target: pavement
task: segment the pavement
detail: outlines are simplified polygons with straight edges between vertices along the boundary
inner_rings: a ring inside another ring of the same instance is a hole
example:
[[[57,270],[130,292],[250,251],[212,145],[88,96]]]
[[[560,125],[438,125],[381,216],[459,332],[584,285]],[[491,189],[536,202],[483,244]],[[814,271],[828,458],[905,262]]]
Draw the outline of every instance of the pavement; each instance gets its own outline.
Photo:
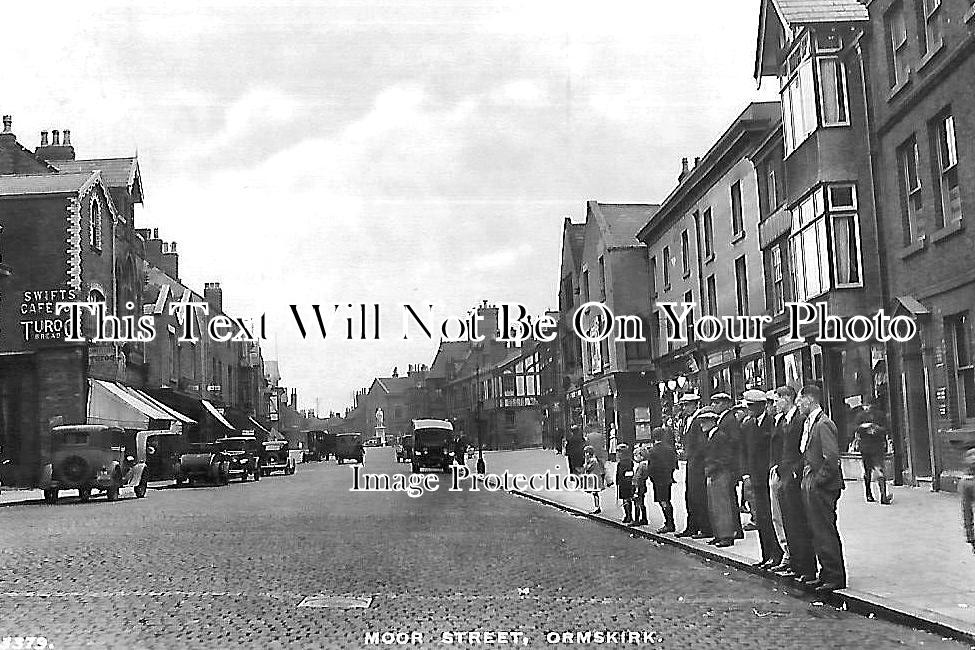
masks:
[[[296,474],[219,487],[157,487],[138,500],[127,489],[115,503],[96,497],[86,504],[66,495],[58,505],[18,501],[0,506],[0,647],[32,647],[25,637],[44,637],[47,648],[355,648],[397,645],[423,648],[512,646],[515,639],[536,647],[615,647],[639,645],[666,648],[963,648],[957,641],[830,606],[791,586],[779,584],[724,564],[502,491],[428,491],[415,499],[402,492],[351,491],[355,466],[323,462],[299,466]],[[403,480],[407,465],[396,464],[389,448],[368,451],[364,470],[390,480]],[[531,454],[508,459],[533,463]],[[423,474],[430,482],[444,476]]]
[[[921,488],[893,487],[894,503],[886,506],[865,501],[862,481],[848,481],[838,504],[838,521],[848,573],[848,589],[837,592],[841,602],[850,608],[917,626],[975,643],[975,557],[963,534],[958,496],[952,493],[934,492]],[[757,532],[749,532],[731,548],[718,549],[701,541],[651,533],[664,525],[659,507],[652,503],[648,506],[649,526],[639,528],[642,534],[706,557],[744,568],[761,559]],[[499,473],[506,470],[528,474],[546,471],[566,473],[565,458],[550,450],[525,450],[514,452],[489,452],[485,454],[488,473]],[[548,490],[526,491],[521,493],[578,514],[592,511],[592,497],[584,493]],[[608,523],[617,523],[622,517],[621,504],[616,499],[616,487],[610,487],[602,493],[602,514],[592,518]],[[677,529],[682,531],[686,518],[684,503],[684,466],[682,462],[672,491]]]

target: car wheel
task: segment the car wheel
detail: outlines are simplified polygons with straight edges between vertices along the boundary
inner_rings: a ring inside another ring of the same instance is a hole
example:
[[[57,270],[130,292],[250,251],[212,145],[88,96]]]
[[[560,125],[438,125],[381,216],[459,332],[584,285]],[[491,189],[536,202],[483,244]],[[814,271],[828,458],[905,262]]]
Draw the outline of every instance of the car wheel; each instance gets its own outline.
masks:
[[[91,487],[84,487],[78,489],[79,497],[80,501],[85,502],[90,501],[92,491]]]
[[[58,503],[59,492],[57,488],[50,488],[44,490],[44,501],[48,504],[54,505]]]
[[[117,501],[119,494],[119,485],[117,481],[113,479],[113,483],[107,488],[106,493],[106,497],[107,501]]]
[[[142,480],[139,484],[135,486],[134,490],[136,498],[145,498],[147,491],[147,481]]]

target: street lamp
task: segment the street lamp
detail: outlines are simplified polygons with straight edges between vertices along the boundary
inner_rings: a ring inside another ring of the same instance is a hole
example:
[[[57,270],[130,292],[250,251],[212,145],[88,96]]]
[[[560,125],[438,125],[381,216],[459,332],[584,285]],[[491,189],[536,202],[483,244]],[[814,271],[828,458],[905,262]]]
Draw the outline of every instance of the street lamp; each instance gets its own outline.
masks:
[[[481,423],[482,401],[480,390],[480,384],[479,365],[477,365],[475,374],[476,380],[475,391],[476,389],[476,409],[475,413],[478,445],[478,459],[476,465],[476,474],[483,475],[486,471],[485,462],[483,458],[483,446],[481,438],[481,431],[482,427]]]

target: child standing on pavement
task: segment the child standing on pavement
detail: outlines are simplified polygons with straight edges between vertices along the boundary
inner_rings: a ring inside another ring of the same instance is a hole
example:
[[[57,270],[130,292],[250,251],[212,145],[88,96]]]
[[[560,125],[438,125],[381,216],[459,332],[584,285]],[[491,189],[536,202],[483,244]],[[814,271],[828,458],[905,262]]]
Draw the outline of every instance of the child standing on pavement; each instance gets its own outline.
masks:
[[[603,486],[605,469],[602,463],[596,458],[594,448],[588,444],[584,449],[585,459],[581,473],[594,476],[596,481],[596,489],[590,491],[594,502],[594,510],[589,514],[598,514],[601,512],[600,503],[600,492]]]
[[[644,447],[639,447],[634,454],[633,489],[633,510],[634,508],[633,520],[630,526],[639,526],[648,524],[645,500],[647,489],[647,481],[649,474],[649,469],[647,457],[647,451]]]
[[[624,515],[621,523],[629,523],[633,521],[632,512],[632,502],[633,492],[632,483],[634,464],[632,454],[628,445],[624,443],[618,445],[616,449],[617,456],[616,477],[617,491],[618,497],[622,502]]]
[[[678,466],[676,452],[667,431],[661,427],[657,427],[652,432],[653,443],[649,453],[649,474],[654,490],[654,501],[658,503],[664,516],[665,525],[656,531],[659,534],[675,532],[674,512],[671,500],[671,487],[674,482],[673,475]]]

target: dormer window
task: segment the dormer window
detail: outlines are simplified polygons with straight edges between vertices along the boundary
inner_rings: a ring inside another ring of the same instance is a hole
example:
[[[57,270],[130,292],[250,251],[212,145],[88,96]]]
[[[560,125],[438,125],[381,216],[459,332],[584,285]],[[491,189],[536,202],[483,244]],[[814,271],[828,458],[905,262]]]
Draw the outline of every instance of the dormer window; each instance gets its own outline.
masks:
[[[101,205],[96,196],[91,202],[89,216],[89,239],[90,247],[95,250],[100,251],[102,247],[102,220]]]

